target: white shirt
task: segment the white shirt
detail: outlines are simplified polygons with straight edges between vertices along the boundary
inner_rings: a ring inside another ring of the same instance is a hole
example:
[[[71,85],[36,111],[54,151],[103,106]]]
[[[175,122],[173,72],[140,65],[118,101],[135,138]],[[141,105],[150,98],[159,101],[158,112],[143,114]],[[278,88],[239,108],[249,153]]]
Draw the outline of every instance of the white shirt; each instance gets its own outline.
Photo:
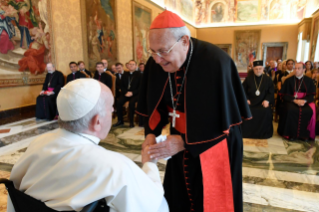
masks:
[[[289,73],[287,74],[289,74],[294,71],[292,70],[290,71],[288,70],[285,71]]]
[[[297,79],[298,77],[299,81],[304,75],[303,74],[299,77],[296,76]]]
[[[78,135],[62,129],[58,129],[38,137],[32,142],[25,153],[14,166],[12,170],[10,180],[13,181],[16,188],[37,199],[43,202],[49,207],[58,211],[68,211],[72,210],[79,211],[85,206],[104,197],[111,208],[110,212],[169,212],[167,203],[163,195],[164,193],[160,178],[158,169],[155,163],[149,162],[145,163],[141,170],[133,161],[121,154],[107,150],[102,147],[97,145],[100,140],[96,137],[85,134]],[[10,197],[8,196],[7,212],[15,212]]]

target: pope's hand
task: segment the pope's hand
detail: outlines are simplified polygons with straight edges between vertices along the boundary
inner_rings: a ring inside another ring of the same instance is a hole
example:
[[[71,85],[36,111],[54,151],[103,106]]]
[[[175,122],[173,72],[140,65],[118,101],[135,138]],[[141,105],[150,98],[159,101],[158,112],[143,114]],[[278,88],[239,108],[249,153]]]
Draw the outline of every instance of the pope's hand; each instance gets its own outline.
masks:
[[[142,145],[142,149],[147,148],[145,147],[150,146],[156,144],[156,138],[154,134],[148,134],[145,139],[145,140]]]
[[[141,153],[142,159],[142,163],[144,166],[144,163],[149,162],[157,163],[157,160],[151,159],[149,153],[148,155],[149,147],[150,146],[146,146],[146,147],[142,149]]]
[[[181,136],[177,135],[169,135],[171,136],[167,136],[167,140],[158,144],[153,145],[149,147],[149,153],[151,158],[154,159],[162,159],[173,156],[174,155],[181,151],[185,150],[184,143],[184,142]]]
[[[40,95],[44,95],[44,91],[42,91],[41,90]]]

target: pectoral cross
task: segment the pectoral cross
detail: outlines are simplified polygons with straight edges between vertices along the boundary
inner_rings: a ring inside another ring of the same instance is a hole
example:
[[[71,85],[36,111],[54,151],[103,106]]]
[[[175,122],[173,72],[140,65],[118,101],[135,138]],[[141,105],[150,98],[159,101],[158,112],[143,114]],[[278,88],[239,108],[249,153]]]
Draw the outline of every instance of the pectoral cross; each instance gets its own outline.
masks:
[[[170,114],[168,115],[172,117],[172,127],[175,128],[176,120],[176,118],[180,118],[180,115],[176,113],[176,109],[175,111],[174,109],[172,113],[168,113]]]

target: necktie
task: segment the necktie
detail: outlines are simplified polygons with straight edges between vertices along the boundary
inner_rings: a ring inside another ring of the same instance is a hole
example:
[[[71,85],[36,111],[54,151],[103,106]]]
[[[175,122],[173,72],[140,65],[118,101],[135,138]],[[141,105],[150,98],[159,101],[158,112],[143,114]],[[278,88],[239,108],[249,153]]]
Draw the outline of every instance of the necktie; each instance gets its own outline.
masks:
[[[73,79],[75,79],[75,74],[73,74]]]
[[[99,75],[99,81],[101,81],[101,75]]]

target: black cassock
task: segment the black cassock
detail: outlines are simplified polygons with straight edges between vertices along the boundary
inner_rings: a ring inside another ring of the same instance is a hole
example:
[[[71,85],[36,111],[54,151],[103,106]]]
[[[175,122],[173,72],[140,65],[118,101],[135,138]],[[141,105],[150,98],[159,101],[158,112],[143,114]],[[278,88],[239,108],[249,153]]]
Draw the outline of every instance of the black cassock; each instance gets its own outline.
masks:
[[[316,89],[313,82],[311,78],[305,76],[300,79],[293,77],[287,79],[282,86],[280,93],[284,101],[284,108],[279,119],[278,132],[279,135],[287,137],[300,138],[309,138],[311,132],[307,128],[310,120],[313,114],[313,111],[309,105],[310,102],[311,104],[314,100],[314,96],[316,92]],[[303,99],[307,101],[304,107],[300,107],[293,102],[294,98],[295,100],[294,93],[300,88],[299,93],[301,92],[307,94]]]
[[[94,76],[94,80],[95,79],[99,81],[104,84],[112,90],[112,77],[108,74],[104,72],[101,75],[97,72],[99,71],[96,71]]]
[[[243,122],[242,127],[243,138],[249,138],[266,139],[272,137],[273,133],[273,126],[272,122],[273,118],[271,106],[274,104],[274,87],[273,82],[271,78],[265,74],[259,77],[254,74],[248,76],[243,83],[244,90],[246,94],[247,100],[250,100],[250,108],[252,115],[252,120],[248,120]],[[262,105],[263,100],[267,100],[269,103],[269,107],[265,109]],[[258,97],[256,94],[256,83],[259,87],[260,94]]]
[[[275,107],[276,111],[279,116],[279,118],[281,114],[284,109],[284,102],[281,95],[279,95],[279,91],[280,92],[278,89],[276,105]],[[287,76],[288,74],[289,76],[289,72],[285,71],[284,73],[280,73],[278,74],[278,78],[276,86],[277,86],[278,82],[281,82],[281,86],[283,84],[282,82],[282,78]]]
[[[57,113],[56,99],[58,94],[63,86],[64,86],[64,78],[63,74],[59,71],[55,70],[52,74],[48,73],[46,76],[44,84],[42,89],[43,91],[47,91],[49,87],[54,89],[53,90],[54,94],[49,96],[45,95],[40,95],[37,97],[36,104],[36,118],[42,119],[53,120]]]
[[[74,80],[81,78],[86,78],[86,76],[82,73],[79,71],[77,71],[77,72],[69,74],[67,77],[66,84]]]
[[[168,160],[166,170],[164,182],[165,196],[168,202],[170,210],[175,212],[200,211],[205,207],[205,211],[217,212],[224,211],[243,211],[242,180],[242,166],[243,144],[241,131],[239,126],[242,122],[242,118],[250,118],[251,115],[238,73],[233,61],[224,51],[212,44],[192,38],[194,50],[190,63],[189,69],[186,75],[184,88],[177,106],[177,112],[180,116],[176,121],[176,127],[170,129],[172,135],[181,135],[184,141],[185,150],[178,153]],[[169,122],[169,114],[172,110],[168,73],[164,72],[160,65],[156,64],[152,57],[147,62],[143,75],[138,105],[137,113],[145,117],[144,125],[146,134],[160,135],[163,127]],[[171,75],[174,98],[175,102],[183,80],[186,64],[189,59],[189,54],[187,59],[179,71]]]

